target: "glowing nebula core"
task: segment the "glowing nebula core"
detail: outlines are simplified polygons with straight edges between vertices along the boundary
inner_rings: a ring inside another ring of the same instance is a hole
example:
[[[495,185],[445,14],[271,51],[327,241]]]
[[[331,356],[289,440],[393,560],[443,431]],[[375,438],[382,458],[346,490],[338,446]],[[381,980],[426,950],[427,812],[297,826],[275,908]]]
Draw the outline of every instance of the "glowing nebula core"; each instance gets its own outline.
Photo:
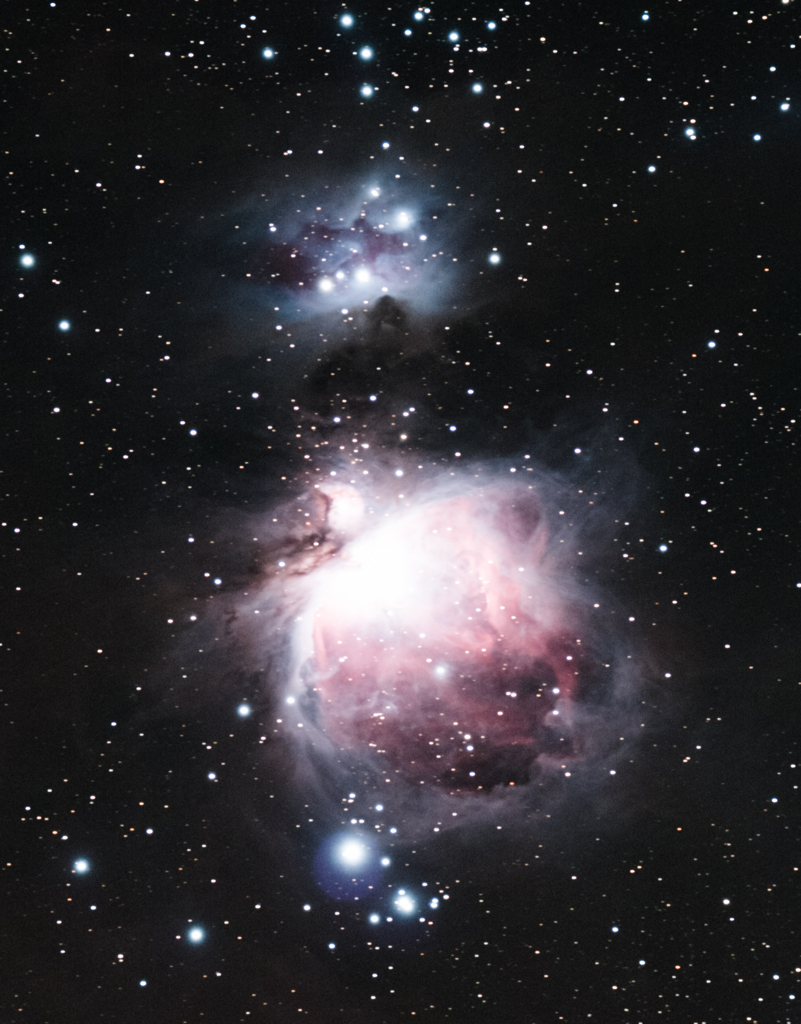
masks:
[[[581,743],[573,725],[576,693],[586,662],[569,593],[570,581],[550,541],[543,505],[533,488],[495,480],[484,483],[459,481],[410,498],[369,504],[351,484],[323,484],[314,489],[313,534],[267,583],[264,595],[281,586],[283,602],[297,612],[288,625],[290,657],[285,695],[308,741],[312,737],[407,782],[461,791],[489,790],[494,786],[525,783],[544,769],[562,766],[579,756]]]

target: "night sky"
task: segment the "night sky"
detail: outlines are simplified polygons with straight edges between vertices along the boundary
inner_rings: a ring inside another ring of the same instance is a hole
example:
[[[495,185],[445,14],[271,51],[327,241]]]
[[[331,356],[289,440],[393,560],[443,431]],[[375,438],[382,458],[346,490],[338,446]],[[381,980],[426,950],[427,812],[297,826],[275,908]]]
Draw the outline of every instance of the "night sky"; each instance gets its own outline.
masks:
[[[342,1022],[796,1024],[801,1020],[799,736],[801,566],[799,562],[799,215],[801,23],[794,0],[744,7],[671,0],[652,8],[616,3],[255,4],[247,0],[145,0],[137,5],[40,1],[5,17],[2,560],[0,1021],[5,1022]]]

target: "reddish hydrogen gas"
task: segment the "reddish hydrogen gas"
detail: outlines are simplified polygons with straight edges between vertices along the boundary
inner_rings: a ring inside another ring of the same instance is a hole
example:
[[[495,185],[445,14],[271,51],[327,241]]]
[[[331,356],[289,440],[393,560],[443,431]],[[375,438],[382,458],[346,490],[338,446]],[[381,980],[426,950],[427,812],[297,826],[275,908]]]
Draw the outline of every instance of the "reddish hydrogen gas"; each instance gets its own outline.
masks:
[[[369,760],[408,781],[460,790],[485,790],[502,783],[525,783],[538,773],[581,755],[574,723],[576,690],[584,664],[569,576],[560,566],[559,545],[552,543],[543,504],[531,487],[496,483],[483,486],[466,484],[388,506],[370,505],[351,485],[324,485],[316,490],[322,526],[313,547],[285,564],[282,586],[299,588],[290,629],[292,663],[286,695],[309,738],[316,735],[340,751]]]

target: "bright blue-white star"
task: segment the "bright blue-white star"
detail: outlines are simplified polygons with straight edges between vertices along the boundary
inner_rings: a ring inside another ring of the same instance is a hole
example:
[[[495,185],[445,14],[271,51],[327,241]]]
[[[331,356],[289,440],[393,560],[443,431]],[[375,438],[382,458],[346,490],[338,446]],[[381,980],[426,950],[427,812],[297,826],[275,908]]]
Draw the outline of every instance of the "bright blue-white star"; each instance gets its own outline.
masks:
[[[497,252],[492,252],[488,258],[491,264],[496,265],[500,263],[501,257]]]
[[[376,924],[380,922],[380,915],[374,913],[369,916],[369,920],[371,924]]]
[[[58,325],[59,330],[66,332],[70,330],[71,325],[68,320],[61,320]]]
[[[363,61],[367,61],[372,60],[374,55],[374,51],[368,46],[363,46],[359,51],[359,56]]]
[[[371,97],[374,92],[374,88],[368,84],[364,84],[360,90],[361,95],[365,97]]]
[[[33,267],[35,263],[35,259],[33,255],[29,253],[25,253],[20,259],[20,262],[23,267],[28,268]]]
[[[490,31],[494,31],[497,27],[495,21],[492,21],[488,22],[487,27]]]
[[[237,713],[240,717],[244,718],[249,717],[251,713],[251,709],[249,705],[242,703],[237,709]]]
[[[196,926],[191,928],[187,934],[188,940],[195,944],[202,942],[205,937],[205,931],[200,927]]]
[[[357,868],[363,866],[368,861],[370,854],[370,850],[366,843],[356,838],[346,838],[337,848],[336,854],[340,862],[345,866],[349,868]]]
[[[397,910],[405,914],[410,914],[414,912],[416,905],[414,899],[403,890],[400,890],[398,895],[394,901],[394,904]]]
[[[422,21],[424,17],[424,15],[422,11],[416,11],[413,16],[416,21]]]
[[[483,93],[483,86],[479,83],[474,83],[472,87],[472,91],[477,94]]]
[[[780,109],[783,111],[786,111],[790,109],[790,106],[789,102],[785,102],[780,105]]]
[[[262,50],[262,54],[263,58],[269,60],[275,56],[275,52],[272,48],[268,47]]]
[[[340,21],[340,25],[345,28],[351,28],[354,24],[354,19],[352,15],[348,13],[346,13],[341,16]]]
[[[662,553],[666,553],[668,550],[668,545],[664,544],[661,544],[658,550]]]
[[[455,43],[459,40],[459,33],[455,31],[451,31],[448,36],[448,40]]]
[[[82,874],[87,872],[90,866],[88,861],[84,859],[80,859],[75,861],[73,866],[76,873]]]

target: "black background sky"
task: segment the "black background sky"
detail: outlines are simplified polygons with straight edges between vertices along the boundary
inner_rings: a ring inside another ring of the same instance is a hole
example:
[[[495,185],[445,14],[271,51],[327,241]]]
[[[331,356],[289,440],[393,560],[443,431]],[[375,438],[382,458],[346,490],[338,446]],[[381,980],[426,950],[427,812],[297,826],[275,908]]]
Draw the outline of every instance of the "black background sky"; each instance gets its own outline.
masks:
[[[797,560],[799,373],[799,19],[796,3],[722,4],[443,4],[352,7],[218,0],[20,4],[5,19],[3,398],[2,836],[2,1021],[331,1021],[688,1022],[801,1022],[797,795],[800,571]],[[574,502],[570,527],[588,550],[573,575],[617,610],[598,630],[633,665],[626,687],[639,719],[612,778],[603,757],[509,826],[500,788],[471,826],[421,838],[411,807],[400,813],[385,886],[441,899],[429,916],[371,926],[355,900],[332,900],[315,881],[315,858],[341,826],[331,796],[300,774],[298,749],[271,729],[277,694],[231,645],[199,652],[197,641],[265,575],[265,552],[251,538],[333,461],[315,449],[312,428],[335,445],[330,413],[345,395],[379,462],[396,457],[377,410],[418,408],[408,445],[421,464],[446,475],[477,464],[502,474],[528,454],[543,489],[595,493],[593,512]],[[326,299],[320,289],[323,223],[349,225],[377,183],[391,207],[413,210],[415,232],[387,232],[368,261],[390,260],[386,300]]]

